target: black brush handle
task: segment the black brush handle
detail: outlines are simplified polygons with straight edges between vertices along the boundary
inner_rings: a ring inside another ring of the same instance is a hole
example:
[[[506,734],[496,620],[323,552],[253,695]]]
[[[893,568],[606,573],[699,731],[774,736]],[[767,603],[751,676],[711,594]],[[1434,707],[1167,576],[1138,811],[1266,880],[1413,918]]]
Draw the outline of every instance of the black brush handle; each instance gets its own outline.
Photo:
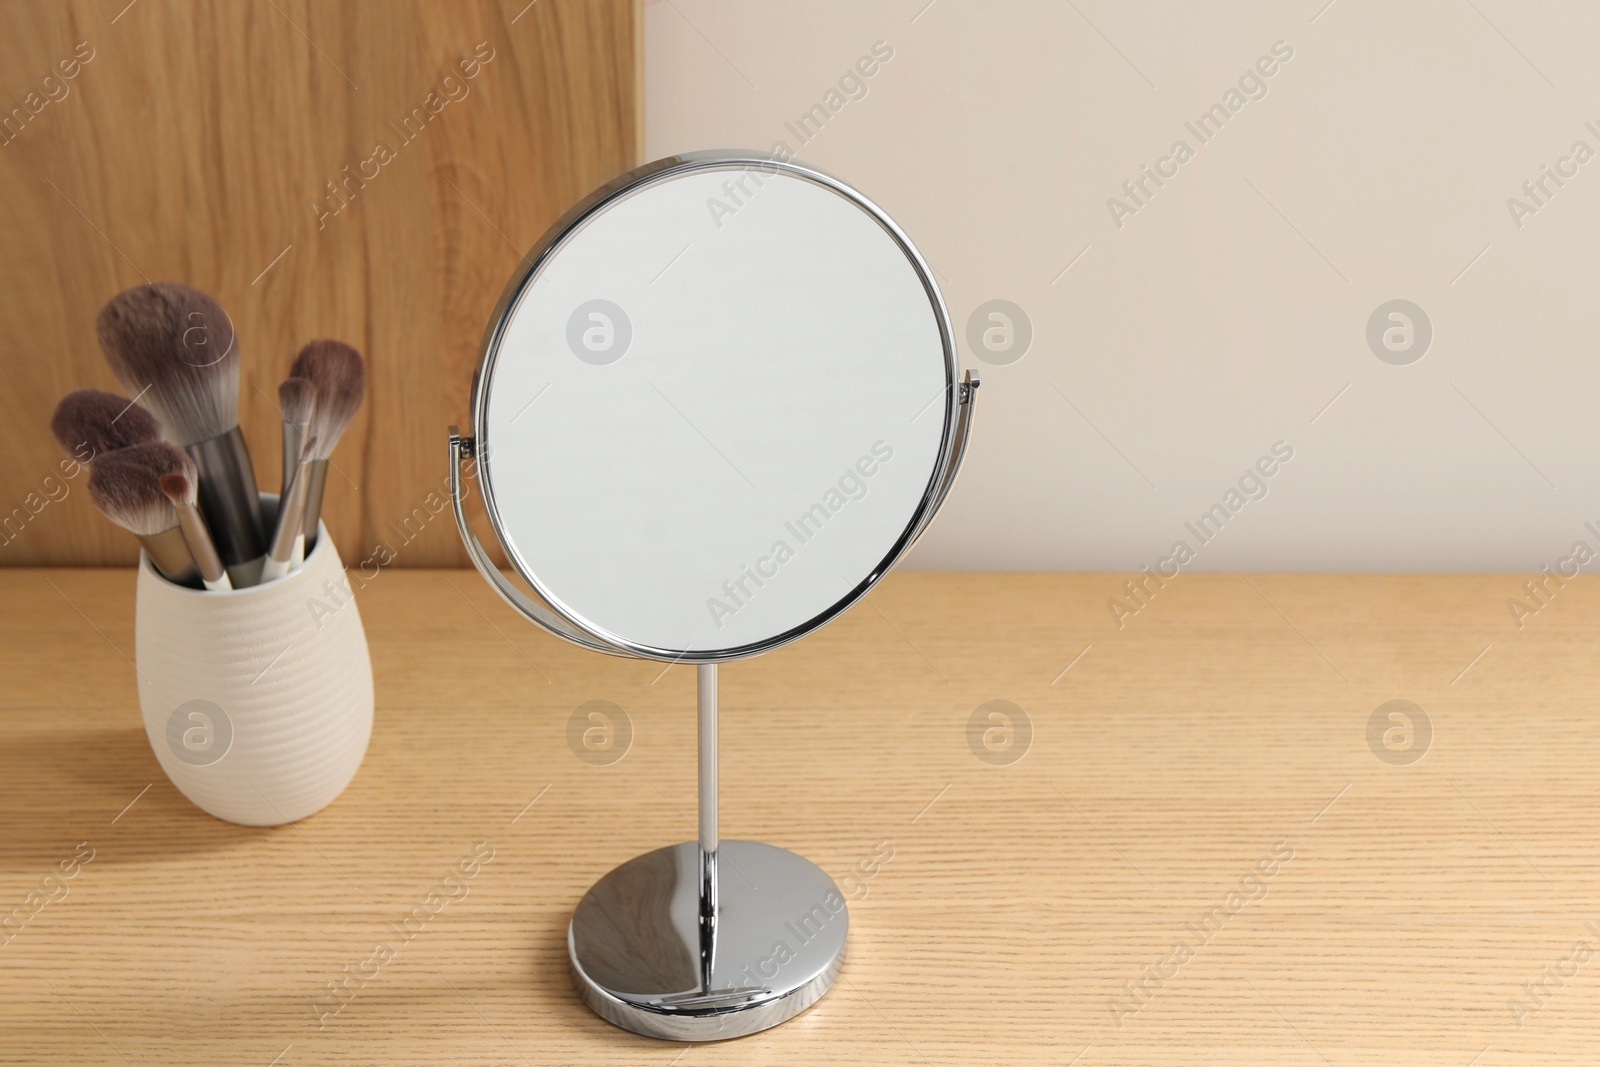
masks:
[[[251,461],[241,431],[236,427],[231,431],[185,447],[198,469],[198,504],[223,563],[230,568],[259,561],[266,553],[260,502]]]

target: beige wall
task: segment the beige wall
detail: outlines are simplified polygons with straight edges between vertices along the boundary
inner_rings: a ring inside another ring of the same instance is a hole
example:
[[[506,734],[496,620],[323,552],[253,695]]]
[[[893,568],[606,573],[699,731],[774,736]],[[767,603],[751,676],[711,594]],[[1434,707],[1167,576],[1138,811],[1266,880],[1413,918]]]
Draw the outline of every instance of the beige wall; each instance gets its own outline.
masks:
[[[1600,157],[1580,166],[1570,156],[1576,141],[1600,153],[1600,6],[1570,2],[1317,0],[1228,4],[922,0],[790,4],[676,0],[645,5],[646,155],[717,146],[770,148],[778,141],[858,186],[896,216],[937,269],[959,334],[981,303],[1004,298],[1023,309],[1035,333],[1029,352],[1011,365],[988,366],[964,346],[963,361],[983,372],[979,428],[963,482],[912,560],[928,568],[1133,569],[1162,562],[1180,539],[1194,552],[1194,569],[1533,570],[1564,558],[1579,539],[1600,551],[1600,497],[1595,242],[1600,233]],[[1420,306],[1435,334],[1424,356],[1403,366],[1380,360],[1366,338],[1369,317],[1395,298]],[[1245,496],[1227,494],[1280,441],[1294,452]],[[1577,172],[1536,204],[1521,188],[1547,165]],[[1239,505],[1206,544],[1185,526],[1217,503]],[[805,145],[787,125],[818,103],[837,108]],[[1240,105],[1205,143],[1187,126],[1217,103]],[[860,84],[840,78],[878,42],[893,55]],[[1147,165],[1177,173],[1131,198],[1121,188]],[[1193,158],[1162,163],[1182,139]],[[1510,210],[1513,195],[1538,211]]]

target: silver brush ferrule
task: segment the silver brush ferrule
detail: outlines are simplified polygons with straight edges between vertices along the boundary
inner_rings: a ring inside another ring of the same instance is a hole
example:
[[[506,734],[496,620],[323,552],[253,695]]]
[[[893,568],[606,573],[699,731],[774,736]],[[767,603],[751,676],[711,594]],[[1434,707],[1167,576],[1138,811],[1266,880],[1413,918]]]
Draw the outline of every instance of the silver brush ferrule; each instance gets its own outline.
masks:
[[[179,525],[157,534],[137,537],[155,568],[161,575],[176,584],[194,588],[201,587],[200,575]]]
[[[286,496],[305,445],[308,423],[284,421],[282,425],[282,451],[280,491],[280,497]]]
[[[329,460],[311,460],[306,473],[308,484],[303,527],[305,542],[305,550],[308,556],[316,541],[324,491],[327,479]]]
[[[209,587],[223,578],[226,572],[213,542],[197,507],[182,505],[177,507],[180,530],[203,582]]]
[[[223,563],[231,568],[258,560],[264,555],[265,545],[259,498],[252,466],[242,433],[237,426],[228,432],[185,447],[198,469],[198,504]]]

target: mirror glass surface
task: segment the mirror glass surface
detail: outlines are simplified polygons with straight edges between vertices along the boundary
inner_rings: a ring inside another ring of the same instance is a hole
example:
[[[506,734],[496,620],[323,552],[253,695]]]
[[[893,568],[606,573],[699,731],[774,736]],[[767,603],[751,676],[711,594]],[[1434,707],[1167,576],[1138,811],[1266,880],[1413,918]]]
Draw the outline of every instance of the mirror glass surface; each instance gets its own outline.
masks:
[[[485,356],[476,427],[487,506],[516,568],[552,606],[593,635],[661,659],[682,653],[739,655],[819,625],[871,584],[906,545],[941,469],[955,411],[954,362],[940,304],[914,258],[869,205],[807,172],[732,162],[665,171],[594,208],[536,259],[534,269],[511,290]]]

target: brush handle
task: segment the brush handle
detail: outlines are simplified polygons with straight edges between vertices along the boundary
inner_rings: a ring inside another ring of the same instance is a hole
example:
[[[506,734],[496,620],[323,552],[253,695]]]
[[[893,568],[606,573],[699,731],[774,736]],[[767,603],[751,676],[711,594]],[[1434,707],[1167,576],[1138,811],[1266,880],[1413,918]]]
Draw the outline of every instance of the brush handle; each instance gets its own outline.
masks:
[[[310,461],[309,468],[305,517],[302,527],[304,539],[304,550],[308,551],[313,548],[316,542],[324,491],[327,480],[329,460],[324,459]]]
[[[252,466],[242,433],[237,426],[226,433],[185,447],[198,469],[198,505],[224,565],[231,570],[254,562],[263,555],[265,548],[260,502]]]
[[[175,526],[158,534],[137,537],[155,568],[161,575],[176,584],[192,588],[198,585],[201,577],[180,526]]]
[[[227,590],[232,588],[232,584],[222,562],[199,510],[193,505],[177,505],[177,511],[180,529],[206,588],[212,590]]]

